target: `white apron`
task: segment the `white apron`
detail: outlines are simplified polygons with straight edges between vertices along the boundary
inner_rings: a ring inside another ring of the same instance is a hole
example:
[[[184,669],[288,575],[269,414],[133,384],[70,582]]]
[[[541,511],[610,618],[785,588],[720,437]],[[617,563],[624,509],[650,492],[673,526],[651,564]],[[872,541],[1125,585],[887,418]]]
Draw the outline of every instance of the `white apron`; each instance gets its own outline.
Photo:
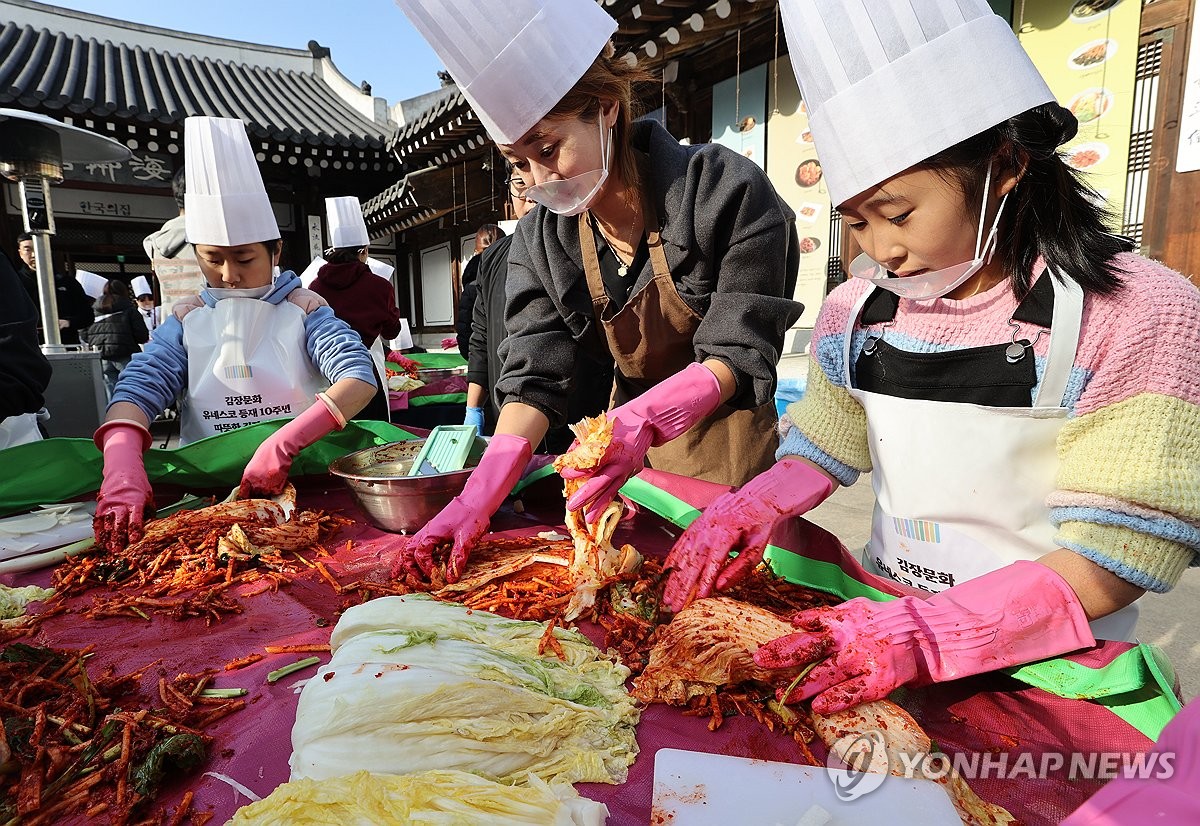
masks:
[[[1058,548],[1045,500],[1056,487],[1058,434],[1068,414],[1063,399],[1077,349],[1083,302],[1083,290],[1072,280],[1053,279],[1054,305],[1047,364],[1032,407],[1022,408],[906,399],[854,389],[850,380],[852,335],[861,311],[873,290],[866,290],[849,317],[844,337],[845,384],[865,410],[876,500],[871,539],[864,552],[864,566],[873,573],[934,593],[1020,560],[1034,560]],[[1138,609],[1135,604],[1091,624],[1094,636],[1103,639],[1133,641]]]
[[[305,312],[287,299],[276,305],[258,299],[228,298],[218,301],[213,309],[206,306],[190,311],[183,319],[183,342],[188,354],[188,391],[181,407],[181,445],[257,422],[281,418],[293,418],[314,403],[316,393],[329,388],[329,383],[308,358],[304,326]]]
[[[388,409],[388,420],[390,423],[390,416],[391,412],[389,403],[387,403],[388,397],[388,391],[386,361],[382,338],[377,336],[374,342],[368,349],[375,367],[379,383],[379,387],[385,401],[385,405]]]
[[[37,413],[28,413],[8,417],[0,422],[0,450],[40,440],[42,436],[37,426]]]

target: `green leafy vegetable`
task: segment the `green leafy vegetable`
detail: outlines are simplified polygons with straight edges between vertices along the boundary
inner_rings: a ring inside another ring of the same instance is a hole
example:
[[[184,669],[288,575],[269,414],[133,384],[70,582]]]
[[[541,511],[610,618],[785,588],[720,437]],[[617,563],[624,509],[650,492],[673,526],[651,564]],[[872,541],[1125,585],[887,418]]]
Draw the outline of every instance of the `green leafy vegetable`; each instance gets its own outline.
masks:
[[[320,658],[316,656],[312,656],[298,661],[270,672],[265,680],[269,683],[273,683],[291,674],[316,664],[320,663]]]
[[[189,774],[201,765],[206,758],[206,748],[203,740],[194,734],[176,734],[155,745],[132,773],[132,787],[138,793],[146,797],[154,797],[169,771],[173,771],[180,774]]]

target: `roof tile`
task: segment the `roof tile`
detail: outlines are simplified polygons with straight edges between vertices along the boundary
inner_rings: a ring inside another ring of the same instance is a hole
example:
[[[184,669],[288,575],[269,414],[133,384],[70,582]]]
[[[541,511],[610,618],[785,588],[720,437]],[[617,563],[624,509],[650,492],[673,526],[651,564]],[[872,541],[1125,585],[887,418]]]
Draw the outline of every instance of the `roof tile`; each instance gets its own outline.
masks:
[[[389,129],[369,119],[346,104],[317,75],[166,52],[93,39],[6,22],[0,30],[0,106],[15,103],[73,112],[175,124],[187,116],[202,115],[242,118],[257,137],[304,144],[381,149]]]

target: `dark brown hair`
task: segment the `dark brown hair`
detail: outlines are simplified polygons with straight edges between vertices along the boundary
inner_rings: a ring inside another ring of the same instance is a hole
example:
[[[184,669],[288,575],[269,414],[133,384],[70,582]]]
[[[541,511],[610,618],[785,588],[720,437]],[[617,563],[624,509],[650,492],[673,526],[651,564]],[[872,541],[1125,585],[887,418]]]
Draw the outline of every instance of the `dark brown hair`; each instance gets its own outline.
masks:
[[[105,285],[101,299],[97,303],[96,309],[102,313],[111,313],[120,308],[123,302],[130,302],[130,289],[123,281],[116,279],[108,279]]]
[[[563,120],[574,118],[584,121],[595,121],[599,116],[600,99],[614,99],[618,105],[618,115],[614,127],[612,168],[623,183],[634,192],[640,192],[640,175],[636,158],[630,147],[631,124],[641,113],[641,103],[634,94],[634,84],[652,81],[652,76],[638,65],[631,65],[623,59],[614,58],[614,46],[610,42],[576,84],[545,117],[551,120]]]
[[[365,247],[365,246],[338,248],[330,250],[325,256],[326,263],[333,264],[342,264],[354,262],[358,262],[360,254]]]
[[[493,243],[506,234],[498,225],[490,223],[479,227],[476,232],[476,245],[485,247]]]
[[[1076,135],[1078,125],[1074,114],[1056,103],[1047,103],[1022,113],[933,156],[917,167],[933,170],[960,189],[968,205],[981,202],[988,165],[994,163],[993,178],[1000,172],[1022,172],[1020,180],[1010,195],[1000,224],[995,257],[1000,261],[1015,295],[1021,299],[1029,291],[1032,268],[1040,255],[1053,270],[1073,279],[1087,292],[1110,294],[1123,287],[1112,257],[1127,248],[1126,241],[1110,233],[1111,216],[1095,191],[1066,163],[1057,149]]]

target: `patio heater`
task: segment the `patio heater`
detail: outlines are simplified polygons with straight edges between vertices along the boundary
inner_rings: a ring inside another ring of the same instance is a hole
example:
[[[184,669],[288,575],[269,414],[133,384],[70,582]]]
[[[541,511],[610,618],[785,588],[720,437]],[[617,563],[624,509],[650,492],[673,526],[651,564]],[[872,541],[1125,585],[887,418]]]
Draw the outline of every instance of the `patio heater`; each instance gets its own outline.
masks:
[[[89,436],[98,426],[107,402],[102,379],[100,353],[91,349],[62,343],[56,300],[56,289],[50,244],[55,228],[49,184],[63,181],[63,162],[87,163],[118,162],[130,159],[131,151],[116,141],[76,127],[66,125],[46,116],[17,110],[0,108],[0,175],[17,183],[25,231],[31,234],[35,246],[39,307],[44,335],[43,351],[53,368],[51,381],[45,392],[45,403],[52,416],[45,426],[51,436]]]
[[[0,175],[18,183],[25,232],[32,234],[35,248],[40,310],[45,341],[44,350],[47,354],[64,352],[54,296],[56,292],[49,239],[55,232],[49,185],[63,181],[63,162],[91,163],[124,161],[130,159],[131,151],[115,140],[75,127],[64,124],[46,116],[12,109],[0,109]]]

